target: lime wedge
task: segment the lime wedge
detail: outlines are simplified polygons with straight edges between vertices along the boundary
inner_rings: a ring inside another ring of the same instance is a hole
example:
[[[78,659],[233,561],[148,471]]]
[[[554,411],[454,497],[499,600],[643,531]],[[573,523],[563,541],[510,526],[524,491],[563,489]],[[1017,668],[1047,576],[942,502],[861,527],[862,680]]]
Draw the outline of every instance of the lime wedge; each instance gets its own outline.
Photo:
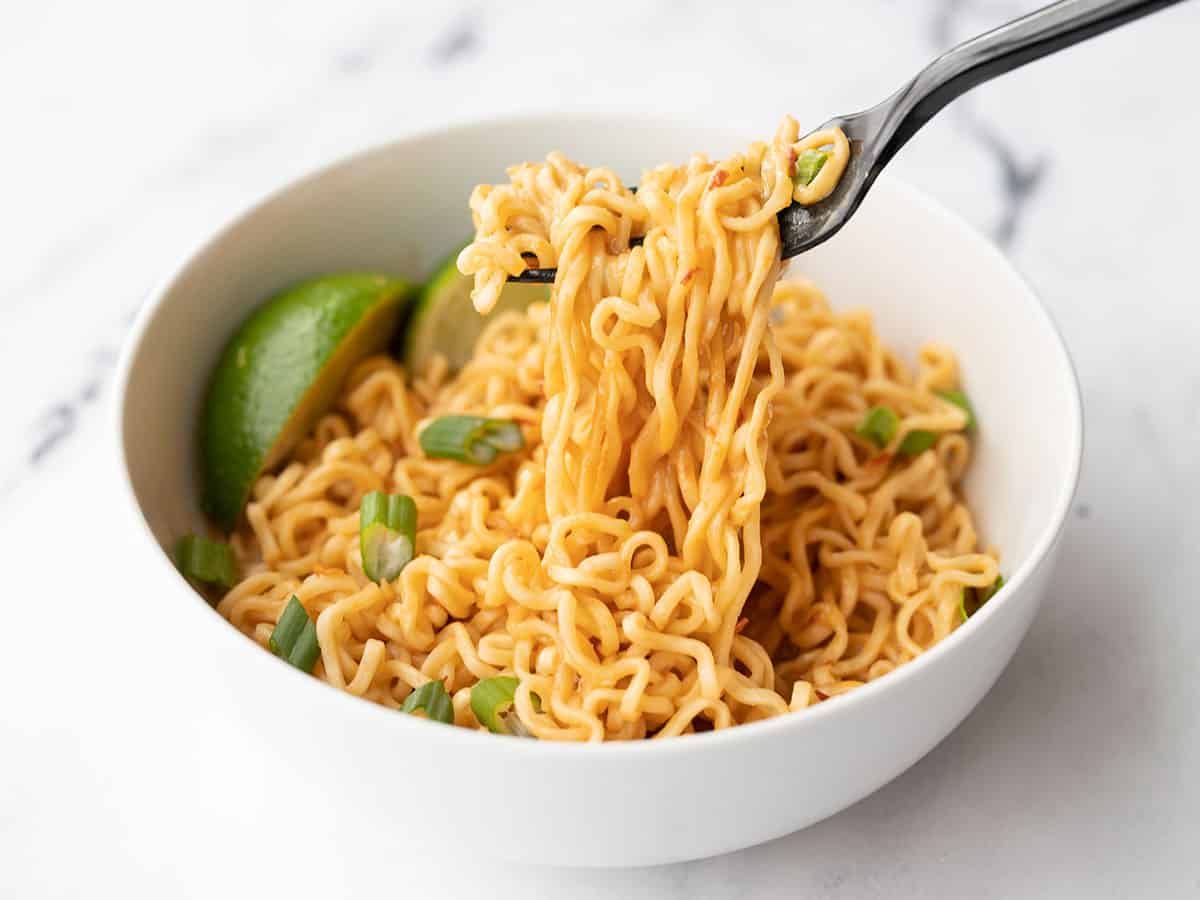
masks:
[[[362,359],[385,348],[392,337],[404,307],[413,291],[406,282],[376,273],[344,273],[318,277],[289,288],[260,306],[239,328],[224,349],[209,385],[201,422],[201,447],[204,509],[216,524],[228,531],[235,527],[256,477],[280,463],[332,403],[348,371]]]
[[[405,367],[410,374],[423,372],[437,352],[446,356],[451,372],[459,371],[470,359],[479,335],[494,316],[507,311],[522,311],[531,303],[549,301],[549,286],[538,284],[510,283],[505,287],[494,309],[486,316],[479,316],[469,299],[474,278],[460,274],[456,266],[457,250],[441,263],[428,283],[417,296],[404,339],[403,358]]]

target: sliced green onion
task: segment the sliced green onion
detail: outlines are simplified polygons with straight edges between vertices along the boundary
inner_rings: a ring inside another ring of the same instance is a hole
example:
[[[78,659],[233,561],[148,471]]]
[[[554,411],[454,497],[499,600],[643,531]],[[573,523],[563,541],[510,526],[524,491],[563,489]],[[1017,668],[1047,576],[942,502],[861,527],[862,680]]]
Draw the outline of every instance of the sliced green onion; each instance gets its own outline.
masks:
[[[964,622],[997,593],[1004,584],[1003,575],[998,575],[994,583],[986,588],[963,588],[960,600],[960,613]],[[968,604],[968,592],[972,601]]]
[[[471,708],[477,719],[493,733],[527,737],[533,736],[519,718],[513,709],[513,699],[519,682],[517,678],[512,676],[499,676],[482,680],[472,687],[470,697]]]
[[[807,186],[814,180],[829,157],[828,152],[812,149],[804,151],[797,160],[794,181],[798,186]]]
[[[285,657],[291,652],[305,627],[310,621],[305,609],[294,594],[280,616],[269,639],[269,649],[276,655]]]
[[[269,647],[273,653],[305,672],[311,673],[320,654],[320,649],[315,626],[297,597],[293,594],[281,615],[269,639]]]
[[[880,448],[887,446],[895,436],[900,420],[897,414],[889,407],[881,405],[873,407],[866,412],[855,432],[866,438]],[[937,434],[928,431],[918,430],[907,433],[897,449],[900,454],[913,456],[925,451],[934,444]]]
[[[898,446],[898,452],[907,456],[915,456],[932,447],[936,440],[937,434],[933,432],[922,430],[916,430],[908,433]]]
[[[195,581],[230,588],[236,583],[235,563],[232,551],[227,544],[189,533],[177,541],[175,556],[178,567],[184,576]]]
[[[411,714],[423,709],[429,719],[446,724],[454,724],[454,713],[451,699],[445,688],[444,683],[438,679],[426,683],[412,692],[401,705],[400,710]]]
[[[959,407],[965,412],[967,416],[965,430],[969,432],[975,430],[977,423],[974,412],[969,400],[964,392],[957,390],[941,391],[937,392],[938,396]]]
[[[883,448],[892,440],[899,425],[899,419],[896,413],[890,408],[886,406],[877,406],[868,410],[857,427],[855,432],[869,440],[878,447]]]
[[[520,427],[515,421],[474,416],[442,416],[435,420],[420,433],[419,442],[427,456],[435,458],[446,458],[468,463],[483,465],[493,462],[501,452],[510,452],[524,447],[524,438]]]
[[[417,508],[411,497],[402,494],[390,495],[375,491],[364,495],[360,509],[360,549],[363,568],[366,576],[378,583],[395,579],[415,555]]]
[[[500,452],[511,452],[521,449],[525,446],[523,433],[519,425],[511,420],[488,420],[486,441]]]
[[[321,653],[315,625],[311,621],[303,630],[292,651],[287,657],[287,661],[297,668],[307,673],[311,673]]]

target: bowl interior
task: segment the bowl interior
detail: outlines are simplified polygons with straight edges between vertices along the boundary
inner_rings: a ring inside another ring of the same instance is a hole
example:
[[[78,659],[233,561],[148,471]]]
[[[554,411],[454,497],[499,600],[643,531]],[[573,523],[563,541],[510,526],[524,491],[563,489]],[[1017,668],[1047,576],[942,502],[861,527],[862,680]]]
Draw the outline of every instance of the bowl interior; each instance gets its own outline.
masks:
[[[209,371],[231,332],[256,304],[290,282],[325,271],[359,268],[378,269],[417,279],[472,230],[466,200],[477,181],[502,179],[506,166],[558,148],[586,162],[607,164],[632,181],[646,164],[683,158],[696,149],[715,155],[735,150],[742,141],[724,130],[644,120],[598,116],[520,119],[462,127],[394,143],[334,165],[278,192],[236,220],[187,261],[148,310],[128,361],[122,420],[124,454],[137,501],[159,544],[167,548],[180,533],[199,525],[195,424]],[[1073,484],[1079,441],[1078,400],[1068,359],[1045,312],[999,253],[964,224],[899,183],[883,177],[854,220],[838,237],[795,261],[788,271],[813,276],[838,308],[865,307],[873,312],[883,337],[910,360],[924,341],[943,341],[958,352],[965,383],[981,424],[967,487],[983,539],[1001,548],[1003,569],[1010,575],[1029,559]]]

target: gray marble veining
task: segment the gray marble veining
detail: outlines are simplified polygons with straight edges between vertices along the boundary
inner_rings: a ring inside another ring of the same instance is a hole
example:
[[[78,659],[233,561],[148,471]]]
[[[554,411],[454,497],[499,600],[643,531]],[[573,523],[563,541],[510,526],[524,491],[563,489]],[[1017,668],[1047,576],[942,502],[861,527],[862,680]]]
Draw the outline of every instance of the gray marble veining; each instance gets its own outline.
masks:
[[[972,98],[962,98],[946,111],[947,115],[954,116],[964,132],[992,157],[1000,175],[1000,185],[1003,203],[1001,212],[989,231],[995,241],[1003,248],[1008,248],[1014,240],[1024,215],[1047,170],[1048,157],[1045,153],[1024,161],[1016,146],[1016,137],[991,124]],[[992,19],[982,23],[975,17],[966,14],[972,11],[969,0],[940,0],[930,18],[931,45],[935,53],[977,33],[991,24]],[[1012,18],[1026,11],[1021,4],[1006,4],[1006,18]],[[959,27],[963,19],[970,23],[967,27]]]

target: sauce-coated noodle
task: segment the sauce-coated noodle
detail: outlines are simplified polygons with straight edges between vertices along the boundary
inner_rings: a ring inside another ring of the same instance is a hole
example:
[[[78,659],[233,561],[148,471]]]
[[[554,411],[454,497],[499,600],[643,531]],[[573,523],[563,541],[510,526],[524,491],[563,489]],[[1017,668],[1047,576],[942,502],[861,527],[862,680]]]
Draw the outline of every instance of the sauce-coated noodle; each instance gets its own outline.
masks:
[[[263,644],[293,592],[316,620],[322,655],[315,674],[356,695],[393,707],[428,679],[444,679],[460,726],[479,727],[469,706],[469,688],[483,677],[517,675],[516,713],[537,738],[564,740],[636,739],[727,727],[803,708],[885,674],[943,638],[959,624],[962,589],[991,585],[998,573],[995,553],[983,552],[958,486],[971,456],[964,411],[937,394],[959,386],[952,352],[932,344],[920,353],[915,375],[881,343],[866,312],[835,314],[811,283],[781,281],[776,213],[793,200],[814,202],[835,185],[847,153],[840,133],[821,136],[831,155],[812,185],[796,188],[789,174],[802,145],[790,118],[773,141],[716,164],[702,157],[645,172],[635,196],[608,169],[588,169],[552,153],[544,163],[515,166],[508,185],[479,187],[470,198],[478,235],[458,261],[476,279],[475,306],[488,311],[509,275],[535,264],[560,270],[551,302],[493,320],[464,370],[450,378],[443,363],[409,375],[389,358],[371,358],[351,374],[336,411],[324,417],[281,472],[260,478],[234,544],[246,576],[218,606],[233,624]],[[419,507],[418,555],[394,583],[374,584],[363,575],[358,546],[358,502],[372,489],[407,493]],[[528,448],[483,467],[423,457],[417,437],[424,422],[447,413],[474,413],[521,422]],[[883,451],[855,432],[867,409],[880,403],[899,414],[899,430]],[[905,435],[918,428],[939,435],[931,448],[910,458],[896,452]],[[633,234],[645,234],[643,246],[628,249]]]

